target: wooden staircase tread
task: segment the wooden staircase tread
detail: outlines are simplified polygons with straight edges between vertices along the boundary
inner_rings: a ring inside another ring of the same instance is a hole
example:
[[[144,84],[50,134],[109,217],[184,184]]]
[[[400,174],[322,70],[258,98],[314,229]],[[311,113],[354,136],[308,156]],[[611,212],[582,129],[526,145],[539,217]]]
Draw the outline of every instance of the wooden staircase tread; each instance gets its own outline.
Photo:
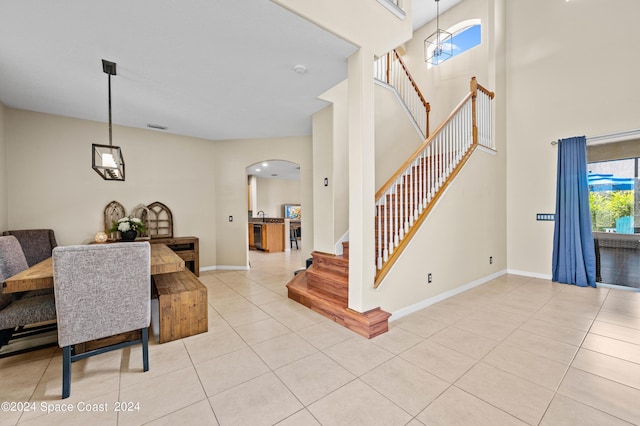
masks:
[[[310,268],[306,269],[308,274],[312,274],[318,276],[325,276],[333,281],[338,282],[344,282],[348,286],[348,276],[342,274],[330,269],[316,268],[317,265],[313,264]]]
[[[314,290],[308,286],[306,271],[302,271],[295,276],[287,285],[289,298],[308,307],[326,317],[367,338],[371,338],[388,331],[388,319],[390,314],[378,308],[362,313],[349,309],[347,301],[338,297]]]
[[[286,285],[290,289],[294,289],[297,291],[308,293],[310,295],[321,298],[328,303],[333,304],[338,307],[344,308],[348,308],[348,303],[346,299],[342,298],[320,291],[309,286],[308,279],[306,271],[297,274],[291,282]]]

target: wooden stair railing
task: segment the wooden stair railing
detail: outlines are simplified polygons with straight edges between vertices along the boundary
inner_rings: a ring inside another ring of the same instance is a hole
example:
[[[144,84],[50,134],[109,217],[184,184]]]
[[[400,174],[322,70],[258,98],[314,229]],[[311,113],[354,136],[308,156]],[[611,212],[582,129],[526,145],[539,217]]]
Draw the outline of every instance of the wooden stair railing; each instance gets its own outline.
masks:
[[[470,84],[470,92],[458,105],[449,116],[386,183],[376,194],[375,240],[376,272],[374,287],[378,287],[388,272],[446,188],[456,176],[475,149],[479,146],[494,149],[491,133],[491,104],[494,94],[478,84],[474,76]]]
[[[374,78],[378,81],[382,82],[394,89],[398,95],[420,131],[422,138],[425,139],[429,136],[429,122],[430,104],[426,101],[403,61],[397,51],[393,50],[376,60],[374,64]]]

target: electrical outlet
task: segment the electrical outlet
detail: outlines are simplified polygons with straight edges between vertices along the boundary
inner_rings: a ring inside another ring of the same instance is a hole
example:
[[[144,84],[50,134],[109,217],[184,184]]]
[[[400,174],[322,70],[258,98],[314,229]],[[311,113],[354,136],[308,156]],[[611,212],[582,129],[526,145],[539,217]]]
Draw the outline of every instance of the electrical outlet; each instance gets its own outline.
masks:
[[[491,255],[489,258],[489,264],[492,264],[493,262],[493,258]]]
[[[432,275],[430,272],[428,275],[428,283],[432,283]]]

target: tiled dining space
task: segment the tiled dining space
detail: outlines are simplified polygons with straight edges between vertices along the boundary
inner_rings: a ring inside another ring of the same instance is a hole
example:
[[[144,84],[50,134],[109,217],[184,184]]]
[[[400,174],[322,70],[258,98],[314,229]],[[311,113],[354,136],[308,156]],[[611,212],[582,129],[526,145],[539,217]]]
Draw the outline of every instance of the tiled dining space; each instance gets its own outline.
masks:
[[[268,254],[251,251],[251,271],[204,271],[199,278],[207,286],[209,297],[209,332],[164,344],[150,343],[150,370],[143,374],[138,346],[81,360],[73,365],[74,391],[69,399],[61,401],[61,353],[57,347],[0,359],[0,401],[28,403],[21,412],[1,409],[0,425],[27,424],[50,424],[137,425],[141,424],[254,425],[579,425],[617,425],[640,424],[640,293],[606,288],[580,288],[529,277],[506,275],[391,323],[389,332],[369,341],[287,299],[285,284],[303,263],[299,250]],[[73,411],[47,414],[46,410],[62,410],[64,404]]]

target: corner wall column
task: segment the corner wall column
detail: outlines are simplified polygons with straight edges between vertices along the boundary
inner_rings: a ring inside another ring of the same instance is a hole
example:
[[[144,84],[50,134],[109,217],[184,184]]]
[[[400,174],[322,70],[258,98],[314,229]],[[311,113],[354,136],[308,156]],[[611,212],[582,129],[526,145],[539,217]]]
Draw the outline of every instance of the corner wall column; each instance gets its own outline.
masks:
[[[364,312],[375,307],[367,303],[367,292],[372,291],[375,277],[375,265],[374,260],[375,176],[374,101],[373,52],[365,48],[361,48],[348,58],[348,69],[349,167],[349,308],[359,312]]]

